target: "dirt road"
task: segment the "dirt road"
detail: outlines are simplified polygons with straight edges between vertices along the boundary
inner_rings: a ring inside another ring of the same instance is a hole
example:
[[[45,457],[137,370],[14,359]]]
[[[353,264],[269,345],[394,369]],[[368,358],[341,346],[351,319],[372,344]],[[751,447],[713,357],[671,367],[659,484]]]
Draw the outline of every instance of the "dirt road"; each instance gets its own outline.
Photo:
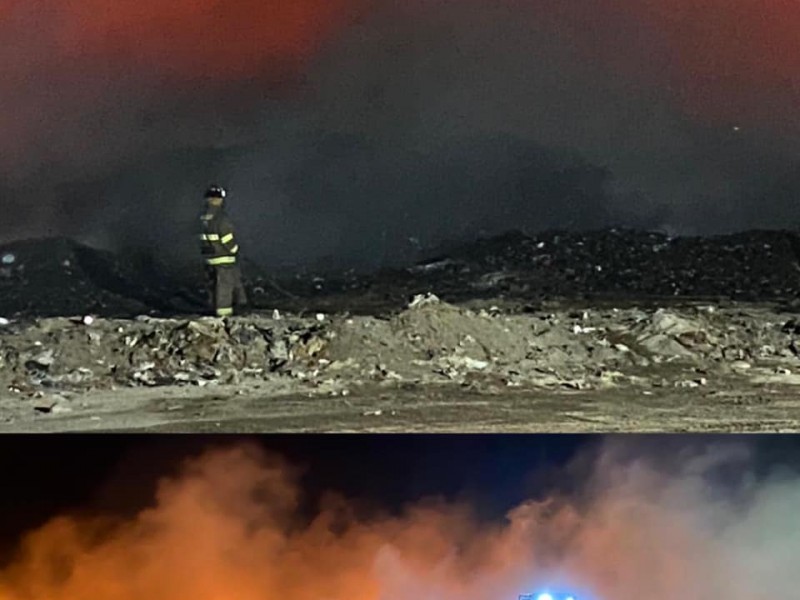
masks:
[[[650,391],[633,390],[593,391],[518,391],[488,394],[446,386],[397,386],[359,390],[347,398],[298,394],[271,396],[254,387],[246,389],[224,386],[213,391],[193,388],[167,389],[127,389],[109,393],[93,392],[83,397],[80,409],[40,415],[25,402],[6,400],[0,406],[5,417],[0,432],[187,432],[571,432],[623,431],[637,432],[777,432],[800,431],[800,395],[791,386],[760,387],[756,389],[705,389]]]

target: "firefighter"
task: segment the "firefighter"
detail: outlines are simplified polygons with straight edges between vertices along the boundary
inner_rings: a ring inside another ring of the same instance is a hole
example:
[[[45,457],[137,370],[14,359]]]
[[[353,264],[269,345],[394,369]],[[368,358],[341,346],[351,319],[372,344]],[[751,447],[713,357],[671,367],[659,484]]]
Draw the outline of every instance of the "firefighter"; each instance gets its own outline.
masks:
[[[211,303],[218,317],[232,316],[234,306],[245,306],[247,302],[238,261],[239,249],[233,227],[225,212],[224,205],[226,194],[224,189],[216,185],[211,185],[205,193],[206,208],[201,217],[202,232],[201,237],[202,251],[208,280]]]

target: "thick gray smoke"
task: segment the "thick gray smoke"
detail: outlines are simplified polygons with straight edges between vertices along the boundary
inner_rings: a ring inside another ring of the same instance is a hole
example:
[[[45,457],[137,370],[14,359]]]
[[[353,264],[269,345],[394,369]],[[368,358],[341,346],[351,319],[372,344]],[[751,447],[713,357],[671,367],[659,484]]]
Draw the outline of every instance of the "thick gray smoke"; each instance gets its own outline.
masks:
[[[800,578],[796,566],[800,545],[800,477],[794,470],[759,472],[750,445],[742,441],[708,445],[699,438],[646,439],[616,438],[560,475],[559,482],[571,482],[575,491],[570,496],[539,489],[536,497],[513,508],[502,523],[478,520],[468,505],[428,499],[410,501],[401,514],[366,512],[359,503],[337,494],[328,495],[310,522],[297,513],[302,494],[296,470],[279,458],[246,446],[212,451],[188,463],[181,474],[163,480],[151,506],[134,517],[118,520],[59,517],[27,536],[16,561],[0,570],[0,599],[9,600],[46,597],[55,600],[79,600],[93,594],[110,600],[243,598],[255,600],[279,597],[291,600],[401,600],[421,597],[445,600],[516,599],[518,594],[546,586],[573,591],[586,600],[658,600],[724,598],[731,600],[763,600],[795,597]]]
[[[795,224],[795,196],[800,187],[796,156],[800,146],[793,132],[776,133],[737,123],[708,125],[677,106],[658,73],[667,61],[653,33],[618,15],[608,1],[583,7],[585,23],[602,29],[595,58],[577,43],[589,34],[564,30],[544,3],[475,1],[379,2],[329,40],[298,78],[277,80],[274,76],[222,85],[210,79],[178,87],[141,67],[121,74],[114,57],[38,62],[34,58],[60,52],[54,43],[46,44],[48,21],[37,14],[38,3],[16,5],[0,30],[21,66],[5,68],[14,84],[2,86],[18,116],[6,120],[16,141],[34,138],[36,143],[2,143],[0,191],[6,216],[0,223],[0,239],[57,234],[71,235],[100,246],[144,248],[170,260],[190,260],[195,254],[194,229],[201,191],[210,180],[230,187],[230,211],[238,223],[246,254],[265,265],[376,266],[413,260],[421,247],[514,229],[644,227],[690,234]],[[609,57],[629,56],[627,68],[615,68]],[[24,33],[42,28],[41,38]]]

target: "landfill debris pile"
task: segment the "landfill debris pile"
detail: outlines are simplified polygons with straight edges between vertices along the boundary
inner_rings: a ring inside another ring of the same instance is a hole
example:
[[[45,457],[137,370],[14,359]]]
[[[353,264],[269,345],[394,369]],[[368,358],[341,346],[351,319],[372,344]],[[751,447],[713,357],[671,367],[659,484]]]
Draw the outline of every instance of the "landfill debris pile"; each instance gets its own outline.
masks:
[[[490,394],[509,389],[538,389],[587,390],[634,386],[640,388],[722,386],[750,377],[765,383],[800,383],[800,321],[768,308],[692,306],[652,309],[628,308],[575,308],[536,313],[509,312],[492,305],[477,310],[451,305],[431,293],[412,298],[405,309],[387,317],[318,314],[306,319],[279,313],[230,318],[164,319],[47,318],[30,322],[10,321],[0,326],[0,394],[35,400],[43,413],[50,409],[53,397],[68,398],[85,391],[176,386],[246,385],[250,382],[281,378],[303,393],[343,396],[362,386],[455,385]]]
[[[473,299],[512,299],[534,303],[549,299],[596,300],[714,298],[748,301],[800,298],[800,237],[793,232],[755,231],[717,237],[673,238],[661,233],[618,230],[591,232],[547,232],[531,236],[514,233],[450,248],[410,268],[384,270],[370,275],[356,272],[316,274],[311,272],[266,276],[258,266],[245,261],[243,272],[250,299],[257,310],[271,311],[379,314],[402,309],[411,296],[431,291],[447,302],[461,303]],[[0,318],[12,318],[92,314],[109,317],[131,317],[141,314],[164,316],[201,314],[206,311],[203,273],[201,264],[169,269],[146,256],[119,256],[63,239],[20,242],[0,247]]]
[[[609,230],[588,233],[548,232],[532,236],[514,233],[450,249],[446,254],[393,275],[394,285],[413,286],[417,283],[435,282],[443,297],[456,300],[470,294],[544,298],[605,296],[638,298],[647,297],[718,297],[742,300],[760,300],[793,297],[800,295],[799,247],[797,235],[791,232],[757,231],[714,237],[672,238],[662,233],[621,230]],[[377,279],[386,287],[386,280]]]
[[[766,308],[741,308],[719,309],[713,306],[691,306],[650,309],[627,308],[560,310],[531,314],[504,311],[495,306],[472,311],[419,295],[406,310],[389,319],[365,318],[347,319],[328,344],[326,356],[335,360],[341,372],[349,368],[357,379],[367,375],[380,380],[411,381],[415,383],[453,382],[486,390],[507,387],[546,387],[589,389],[634,385],[649,387],[706,385],[711,377],[723,379],[745,373],[790,376],[800,365],[800,322]],[[783,380],[795,384],[793,376]]]
[[[190,384],[201,386],[217,383],[236,383],[246,377],[267,377],[292,361],[314,356],[317,346],[324,337],[317,324],[293,322],[287,319],[238,319],[230,321],[208,318],[193,320],[141,318],[133,320],[97,319],[87,317],[79,319],[55,318],[42,319],[28,324],[11,322],[0,328],[0,377],[6,389],[14,393],[28,395],[46,390],[76,391],[144,386],[149,387]]]
[[[167,311],[196,312],[203,302],[197,287],[203,272],[199,269],[190,275],[194,281],[187,286],[185,281],[172,281],[159,271],[159,266],[146,256],[119,256],[113,253],[89,247],[65,238],[16,242],[0,247],[0,317],[48,317],[90,314],[125,317]]]

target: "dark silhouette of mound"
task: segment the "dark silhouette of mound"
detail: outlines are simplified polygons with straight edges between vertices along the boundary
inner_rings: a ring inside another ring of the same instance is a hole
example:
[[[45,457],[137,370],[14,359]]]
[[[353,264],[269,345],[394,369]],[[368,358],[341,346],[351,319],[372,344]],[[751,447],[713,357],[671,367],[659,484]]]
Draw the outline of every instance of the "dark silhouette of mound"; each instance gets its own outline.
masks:
[[[661,233],[621,230],[605,230],[593,232],[546,232],[531,236],[516,232],[443,249],[429,259],[408,268],[385,270],[368,275],[351,273],[318,275],[307,273],[283,274],[278,281],[261,272],[257,264],[245,263],[245,280],[255,309],[278,309],[299,312],[315,310],[350,312],[380,312],[404,307],[413,294],[433,292],[446,301],[494,298],[533,302],[550,299],[641,301],[648,299],[714,298],[753,301],[793,300],[800,295],[800,236],[790,231],[753,231],[715,237],[671,238]],[[117,255],[61,238],[17,242],[0,247],[0,315],[7,318],[82,315],[116,316],[197,314],[205,309],[201,264],[190,273],[175,273],[145,254]]]
[[[96,249],[65,238],[17,241],[0,247],[0,315],[8,317],[17,316],[33,316],[37,317],[90,314],[109,316],[125,316],[148,313],[198,310],[200,298],[166,278],[147,258],[134,256],[120,257],[110,252]]]

